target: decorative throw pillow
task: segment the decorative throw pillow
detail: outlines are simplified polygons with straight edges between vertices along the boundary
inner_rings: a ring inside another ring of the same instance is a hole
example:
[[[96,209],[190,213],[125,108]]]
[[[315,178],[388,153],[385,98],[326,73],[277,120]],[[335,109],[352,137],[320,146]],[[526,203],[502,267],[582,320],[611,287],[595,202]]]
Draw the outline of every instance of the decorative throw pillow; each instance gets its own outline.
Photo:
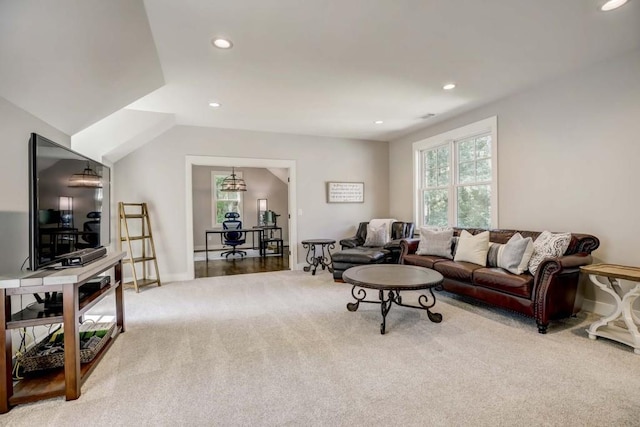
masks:
[[[472,235],[465,230],[461,231],[458,241],[454,261],[464,261],[486,266],[487,256],[489,249],[489,231],[482,232],[476,235]]]
[[[365,241],[363,246],[368,247],[380,247],[384,246],[387,242],[388,233],[386,228],[384,225],[377,227],[372,227],[371,225],[367,225],[367,232]]]
[[[426,227],[420,227],[420,240],[416,254],[421,255],[429,255],[440,256],[445,258],[452,259],[452,247],[453,229],[438,230],[430,229]]]
[[[519,233],[515,233],[506,244],[502,245],[498,253],[497,260],[498,267],[502,268],[514,274],[522,274],[527,270],[534,248],[533,239],[529,237],[523,238]]]
[[[562,256],[566,252],[571,240],[571,233],[562,233],[554,234],[548,231],[543,231],[533,243],[533,253],[528,265],[530,273],[535,274],[540,264],[545,258]]]
[[[493,268],[499,267],[498,262],[498,255],[504,245],[499,243],[489,242],[489,249],[487,255],[487,259],[486,266],[489,267],[495,267]]]

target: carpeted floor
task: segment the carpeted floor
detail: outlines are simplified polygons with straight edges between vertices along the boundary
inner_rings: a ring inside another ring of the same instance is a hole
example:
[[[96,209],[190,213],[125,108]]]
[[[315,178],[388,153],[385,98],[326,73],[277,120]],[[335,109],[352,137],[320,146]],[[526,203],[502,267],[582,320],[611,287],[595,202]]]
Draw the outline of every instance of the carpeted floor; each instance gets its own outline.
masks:
[[[583,315],[551,326],[548,335],[539,335],[533,320],[465,302],[450,295],[440,294],[435,310],[444,316],[442,324],[431,323],[423,311],[393,307],[388,317],[386,336],[379,333],[380,315],[377,305],[364,304],[356,313],[346,311],[345,304],[352,300],[349,285],[334,283],[327,271],[314,276],[299,270],[172,282],[159,288],[146,288],[139,294],[125,291],[127,333],[121,335],[83,387],[81,399],[69,402],[56,399],[16,407],[0,418],[0,425],[12,426],[52,425],[133,426],[216,425],[222,426],[303,425],[367,425],[438,426],[459,425],[640,426],[640,357],[625,346],[604,340],[589,341],[584,330],[594,318]],[[97,310],[108,310],[102,302]]]

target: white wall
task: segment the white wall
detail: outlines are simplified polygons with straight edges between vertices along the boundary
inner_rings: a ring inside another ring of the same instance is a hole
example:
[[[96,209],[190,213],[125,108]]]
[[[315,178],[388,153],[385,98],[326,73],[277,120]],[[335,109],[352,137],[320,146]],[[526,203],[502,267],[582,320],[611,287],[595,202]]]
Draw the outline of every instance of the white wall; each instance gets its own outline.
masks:
[[[390,147],[390,189],[412,188],[412,143],[426,138],[494,115],[498,115],[499,163],[499,228],[583,232],[592,234],[600,238],[601,246],[594,254],[596,261],[640,266],[640,209],[638,163],[640,156],[640,50],[620,57],[564,76],[391,142]],[[412,191],[390,193],[390,214],[396,217],[408,217],[412,211]],[[587,285],[585,292],[586,298],[609,303],[609,297]]]
[[[164,280],[183,278],[187,271],[185,253],[193,248],[186,248],[185,189],[185,156],[190,155],[257,158],[295,160],[297,173],[297,209],[303,213],[298,216],[297,241],[312,238],[342,238],[353,234],[358,223],[374,217],[387,217],[389,204],[388,167],[388,143],[346,139],[184,126],[177,126],[115,163],[114,171],[117,177],[114,189],[115,201],[145,201],[149,203],[160,270]],[[365,181],[365,204],[326,204],[325,186],[327,181]],[[303,260],[306,252],[298,243],[298,259]]]
[[[4,99],[0,96],[0,145],[2,154],[0,158],[0,242],[0,272],[18,272],[28,254],[29,241],[28,220],[29,205],[28,148],[28,142],[32,131],[65,146],[70,146],[70,137]]]

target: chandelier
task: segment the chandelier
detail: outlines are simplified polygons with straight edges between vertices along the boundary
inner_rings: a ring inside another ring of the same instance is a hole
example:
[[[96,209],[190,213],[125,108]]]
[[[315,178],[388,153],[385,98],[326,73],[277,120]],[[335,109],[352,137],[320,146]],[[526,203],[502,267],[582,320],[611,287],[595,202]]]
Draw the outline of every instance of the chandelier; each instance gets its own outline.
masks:
[[[242,178],[238,178],[235,173],[234,167],[232,167],[232,174],[224,179],[221,184],[219,191],[224,192],[238,192],[247,191],[247,187],[245,182]]]
[[[96,173],[93,169],[92,170],[90,166],[87,162],[87,167],[82,171],[84,172],[73,174],[69,179],[68,187],[81,187],[98,188],[102,188],[101,176]]]

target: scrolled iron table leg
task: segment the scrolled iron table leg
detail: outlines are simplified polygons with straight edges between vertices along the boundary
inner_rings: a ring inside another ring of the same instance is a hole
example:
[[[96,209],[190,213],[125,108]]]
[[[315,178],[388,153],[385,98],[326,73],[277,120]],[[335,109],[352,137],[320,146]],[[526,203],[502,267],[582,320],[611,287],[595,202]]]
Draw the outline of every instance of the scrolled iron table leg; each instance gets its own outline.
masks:
[[[314,257],[315,255],[315,245],[303,243],[303,248],[307,248],[306,261],[308,265],[303,268],[303,271],[308,272],[310,271],[313,266],[315,261]],[[311,252],[313,248],[313,254],[314,256],[311,256]],[[314,269],[314,273],[315,275],[315,271]]]
[[[442,320],[442,314],[438,313],[435,313],[430,310],[436,303],[436,299],[432,289],[429,287],[429,292],[431,295],[432,302],[429,304],[427,295],[419,295],[418,302],[423,309],[427,311],[428,318],[435,323],[440,323]]]
[[[389,290],[389,297],[386,301],[384,298],[384,290],[379,290],[379,296],[381,308],[382,320],[380,332],[384,335],[386,331],[386,317],[390,309],[394,299],[394,292]]]
[[[327,248],[327,256],[324,256],[324,250],[323,251],[323,262],[326,266],[329,272],[334,273],[333,264],[331,253],[331,249],[335,249],[335,244],[329,244]],[[324,249],[324,245],[323,248]]]
[[[360,302],[364,301],[366,297],[366,292],[365,290],[361,288],[356,292],[357,285],[354,285],[351,291],[352,295],[356,300],[355,302],[347,303],[347,307],[348,311],[354,312],[358,310]]]

